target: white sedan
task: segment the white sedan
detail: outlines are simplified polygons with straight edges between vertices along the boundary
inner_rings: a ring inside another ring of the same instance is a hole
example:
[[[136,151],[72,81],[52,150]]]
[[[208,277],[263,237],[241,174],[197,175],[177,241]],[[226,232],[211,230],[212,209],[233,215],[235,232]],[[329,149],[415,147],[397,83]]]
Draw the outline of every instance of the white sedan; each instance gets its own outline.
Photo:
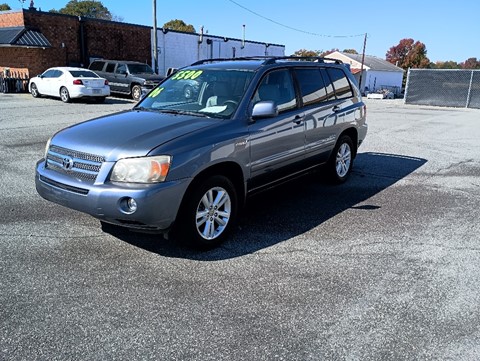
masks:
[[[103,102],[106,97],[110,95],[110,87],[107,80],[98,76],[97,74],[87,69],[72,67],[55,67],[47,70],[42,74],[32,78],[29,82],[29,90],[33,97],[39,97],[43,95],[47,96],[60,97],[63,102],[67,103],[73,98],[81,98],[86,97],[95,99],[99,102]]]

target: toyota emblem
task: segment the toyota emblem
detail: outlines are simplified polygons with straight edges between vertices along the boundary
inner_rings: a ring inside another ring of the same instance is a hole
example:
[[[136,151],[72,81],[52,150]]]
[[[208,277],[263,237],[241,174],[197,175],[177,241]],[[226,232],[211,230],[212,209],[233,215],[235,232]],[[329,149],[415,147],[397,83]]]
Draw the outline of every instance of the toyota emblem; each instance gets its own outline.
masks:
[[[73,169],[74,163],[73,158],[69,156],[64,156],[62,160],[62,167],[67,171],[69,171]]]

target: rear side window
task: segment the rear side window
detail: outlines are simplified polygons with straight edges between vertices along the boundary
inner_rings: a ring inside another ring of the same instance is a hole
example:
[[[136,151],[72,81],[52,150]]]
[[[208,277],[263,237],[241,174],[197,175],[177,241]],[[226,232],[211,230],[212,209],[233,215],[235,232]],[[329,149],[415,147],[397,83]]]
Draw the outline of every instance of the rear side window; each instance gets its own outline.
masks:
[[[104,63],[104,62],[95,61],[90,65],[89,69],[93,70],[94,71],[102,71]]]
[[[113,73],[115,68],[115,63],[108,63],[106,68],[106,72]]]
[[[352,89],[349,81],[345,74],[341,69],[335,68],[327,68],[326,70],[329,75],[334,88],[337,99],[343,99],[353,97]]]
[[[331,99],[332,94],[327,93],[326,85],[319,68],[310,68],[308,69],[296,69],[295,71],[297,80],[299,84],[302,101],[304,106],[320,103]]]

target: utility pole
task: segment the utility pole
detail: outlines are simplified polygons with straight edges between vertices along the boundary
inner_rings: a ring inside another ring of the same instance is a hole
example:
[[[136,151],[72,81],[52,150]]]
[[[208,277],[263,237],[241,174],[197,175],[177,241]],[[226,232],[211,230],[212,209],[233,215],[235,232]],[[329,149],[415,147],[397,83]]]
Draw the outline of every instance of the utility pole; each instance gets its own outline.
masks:
[[[154,72],[158,74],[158,58],[157,39],[157,29],[156,8],[156,0],[153,0],[153,65],[152,63]]]
[[[366,47],[367,37],[367,33],[365,33],[363,48],[362,54],[361,69],[359,80],[359,84],[360,92],[362,92],[362,80],[364,67],[364,63]]]

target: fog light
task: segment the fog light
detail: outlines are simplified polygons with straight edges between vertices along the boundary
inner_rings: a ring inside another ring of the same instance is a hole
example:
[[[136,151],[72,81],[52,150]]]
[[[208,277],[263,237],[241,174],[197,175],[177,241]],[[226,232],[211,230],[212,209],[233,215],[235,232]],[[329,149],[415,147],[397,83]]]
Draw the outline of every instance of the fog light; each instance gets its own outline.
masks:
[[[138,206],[136,200],[132,198],[128,197],[124,198],[120,201],[120,207],[123,212],[128,214],[132,214],[133,213],[137,210]]]

